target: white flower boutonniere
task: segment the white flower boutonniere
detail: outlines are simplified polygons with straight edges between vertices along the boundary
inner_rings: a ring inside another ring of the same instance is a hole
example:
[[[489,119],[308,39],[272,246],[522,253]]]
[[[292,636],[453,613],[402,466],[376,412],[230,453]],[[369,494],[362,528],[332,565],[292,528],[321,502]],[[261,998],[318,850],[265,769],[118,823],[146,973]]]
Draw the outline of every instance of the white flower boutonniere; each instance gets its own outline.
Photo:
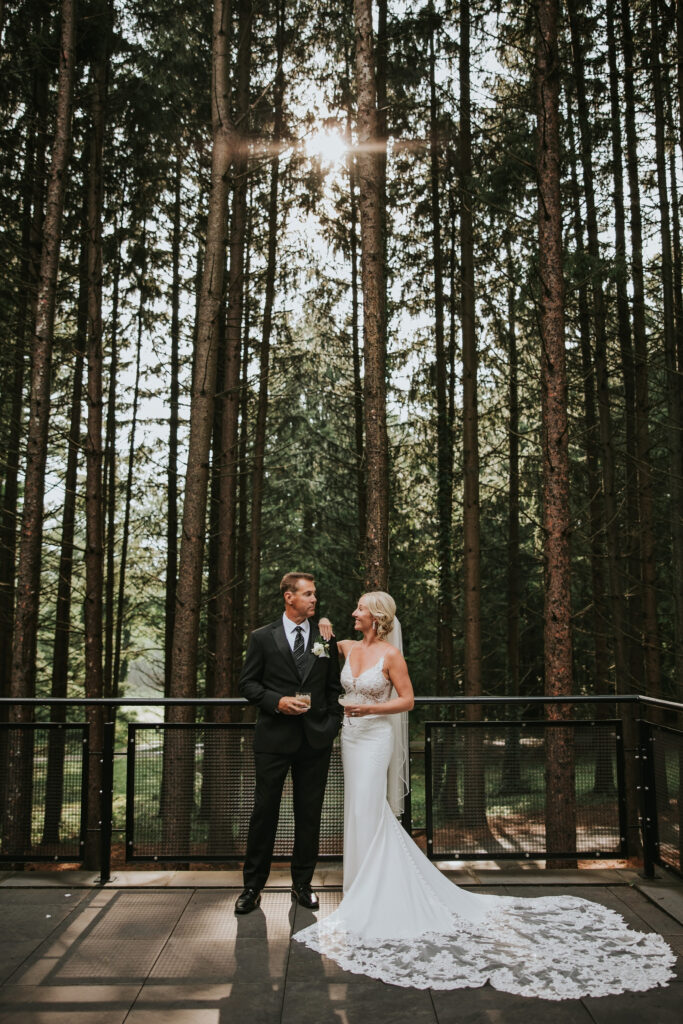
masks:
[[[314,643],[312,647],[312,652],[314,656],[321,658],[329,658],[329,643],[323,640],[320,636]]]

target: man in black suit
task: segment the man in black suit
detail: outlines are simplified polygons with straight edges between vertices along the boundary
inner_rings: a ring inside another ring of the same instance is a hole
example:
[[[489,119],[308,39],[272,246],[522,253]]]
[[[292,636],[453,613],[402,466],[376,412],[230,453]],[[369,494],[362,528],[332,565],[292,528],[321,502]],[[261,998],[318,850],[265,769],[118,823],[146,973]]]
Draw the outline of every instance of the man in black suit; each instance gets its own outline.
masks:
[[[254,736],[255,782],[254,806],[250,822],[244,868],[244,888],[235,905],[235,913],[246,914],[258,907],[270,870],[284,782],[290,767],[292,775],[295,836],[291,865],[293,898],[308,909],[318,909],[318,900],[310,885],[317,860],[321,813],[333,741],[342,723],[342,709],[338,701],[342,690],[336,641],[322,642],[314,617],[317,600],[314,577],[305,573],[287,573],[280,584],[285,606],[283,617],[252,632],[239,685],[243,697],[260,708]],[[311,693],[310,705],[295,696],[298,691]]]

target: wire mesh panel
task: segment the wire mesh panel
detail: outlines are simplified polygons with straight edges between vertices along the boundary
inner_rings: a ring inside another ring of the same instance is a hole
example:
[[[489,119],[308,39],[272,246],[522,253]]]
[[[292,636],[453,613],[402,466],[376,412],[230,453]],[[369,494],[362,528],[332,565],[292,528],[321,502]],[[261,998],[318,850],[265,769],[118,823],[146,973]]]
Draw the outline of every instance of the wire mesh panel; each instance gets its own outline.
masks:
[[[253,724],[174,724],[152,725],[139,723],[128,725],[126,855],[128,860],[224,861],[244,858],[254,791]],[[337,741],[333,749],[321,822],[320,857],[341,857],[343,841],[343,782],[340,749]],[[291,857],[294,833],[291,779],[288,775],[283,794],[274,856],[277,860]]]
[[[661,863],[674,868],[679,872],[683,871],[682,843],[683,839],[683,802],[681,798],[681,778],[683,774],[683,733],[668,727],[653,725],[649,725],[653,743],[653,764],[658,846],[658,858]]]
[[[50,860],[79,860],[82,856],[85,834],[85,799],[87,792],[88,730],[85,724],[32,723],[10,724],[2,723],[0,727],[0,861]]]
[[[564,722],[427,723],[425,779],[428,853],[433,857],[453,857],[469,859],[494,859],[572,855],[572,849],[548,850],[546,836],[546,791],[548,759],[556,757],[560,739],[573,763],[574,788],[565,804],[576,806],[576,854],[583,858],[624,856],[626,839],[623,794],[623,748],[620,722],[604,721]],[[553,742],[547,742],[553,729]]]

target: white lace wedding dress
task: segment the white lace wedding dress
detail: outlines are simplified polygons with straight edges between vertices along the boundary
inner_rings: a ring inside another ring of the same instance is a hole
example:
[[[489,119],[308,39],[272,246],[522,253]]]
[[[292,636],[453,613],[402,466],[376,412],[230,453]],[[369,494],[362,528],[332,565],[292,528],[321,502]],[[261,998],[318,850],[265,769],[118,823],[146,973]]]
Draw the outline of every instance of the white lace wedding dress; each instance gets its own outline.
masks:
[[[390,714],[344,719],[341,742],[344,771],[344,896],[335,913],[295,934],[294,938],[337,962],[344,969],[405,987],[447,989],[483,986],[487,982],[501,991],[556,1000],[639,991],[668,983],[676,957],[661,936],[633,931],[618,913],[590,901],[570,896],[519,898],[469,893],[450,882],[413,842],[395,818],[386,799],[386,779],[393,741]],[[383,659],[354,679],[347,659],[340,680],[354,703],[379,703],[391,698],[391,685],[382,672]]]

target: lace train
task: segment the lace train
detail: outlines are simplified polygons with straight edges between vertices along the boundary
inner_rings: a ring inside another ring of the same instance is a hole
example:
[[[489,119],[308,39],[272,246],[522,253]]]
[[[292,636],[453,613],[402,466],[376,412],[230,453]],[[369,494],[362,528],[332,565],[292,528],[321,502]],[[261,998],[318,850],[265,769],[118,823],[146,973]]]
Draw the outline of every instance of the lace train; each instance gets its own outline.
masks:
[[[570,896],[530,898],[494,897],[495,903],[478,926],[452,914],[452,926],[448,933],[427,933],[410,938],[369,943],[344,924],[343,910],[295,935],[296,940],[334,960],[342,969],[372,977],[397,986],[439,989],[479,987],[488,982],[496,989],[510,993],[556,1000],[642,991],[669,983],[675,958],[665,941],[657,934],[642,934],[629,929],[619,914],[596,903]]]

